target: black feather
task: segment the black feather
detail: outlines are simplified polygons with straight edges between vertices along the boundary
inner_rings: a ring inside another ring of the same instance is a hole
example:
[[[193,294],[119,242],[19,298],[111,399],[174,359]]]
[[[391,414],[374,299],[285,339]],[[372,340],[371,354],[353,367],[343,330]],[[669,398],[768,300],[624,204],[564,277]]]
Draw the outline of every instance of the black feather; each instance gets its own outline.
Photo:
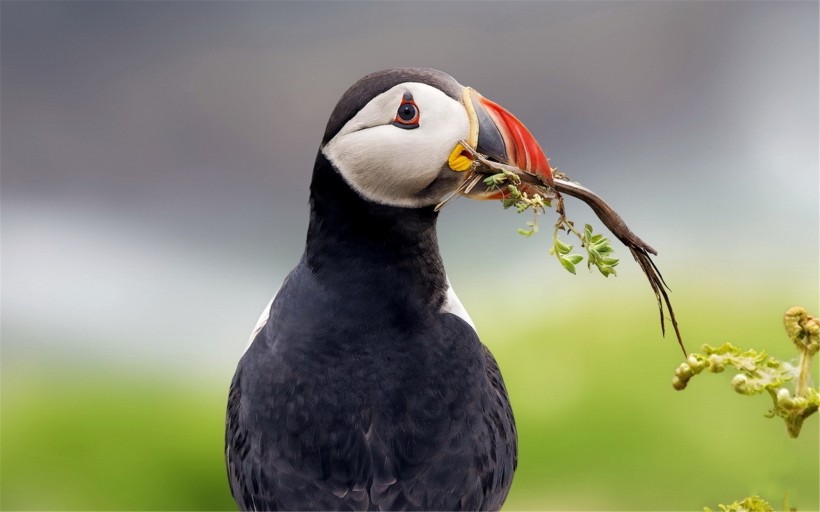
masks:
[[[448,287],[435,236],[436,213],[430,208],[408,209],[379,205],[360,198],[319,153],[311,187],[312,210],[305,255],[286,280],[271,307],[269,319],[239,363],[229,394],[226,436],[226,457],[232,493],[241,510],[488,510],[499,509],[508,493],[517,461],[515,424],[497,363],[467,322],[442,310]]]

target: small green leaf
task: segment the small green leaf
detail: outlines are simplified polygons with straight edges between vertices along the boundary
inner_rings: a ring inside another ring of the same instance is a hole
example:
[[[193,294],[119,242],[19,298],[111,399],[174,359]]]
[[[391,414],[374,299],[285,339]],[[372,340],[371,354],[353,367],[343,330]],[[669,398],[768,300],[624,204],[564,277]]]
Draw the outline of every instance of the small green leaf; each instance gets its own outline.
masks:
[[[554,244],[558,253],[563,255],[568,254],[572,250],[572,246],[564,243],[556,237],[554,240]]]
[[[563,257],[559,257],[559,260],[562,266],[572,274],[576,274],[575,265],[574,263],[565,257],[561,256]]]
[[[583,256],[579,254],[571,254],[567,256],[564,257],[568,260],[571,261],[574,265],[579,263],[583,260]]]
[[[604,277],[609,277],[609,275],[617,275],[615,269],[609,266],[603,265],[598,267],[599,270]]]
[[[504,173],[498,173],[488,177],[483,180],[484,184],[488,186],[491,189],[498,188],[507,178]]]

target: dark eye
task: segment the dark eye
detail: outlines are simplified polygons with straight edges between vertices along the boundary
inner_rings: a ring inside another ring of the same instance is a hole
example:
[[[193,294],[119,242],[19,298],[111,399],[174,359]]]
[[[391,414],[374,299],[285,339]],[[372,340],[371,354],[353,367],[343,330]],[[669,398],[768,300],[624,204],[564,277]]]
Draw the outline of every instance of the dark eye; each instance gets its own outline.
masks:
[[[416,116],[417,112],[416,106],[410,103],[405,103],[400,106],[397,114],[400,119],[406,122],[412,122]]]
[[[410,98],[405,97],[400,104],[392,125],[402,128],[408,129],[417,128],[419,125],[419,111],[417,106],[414,101]]]

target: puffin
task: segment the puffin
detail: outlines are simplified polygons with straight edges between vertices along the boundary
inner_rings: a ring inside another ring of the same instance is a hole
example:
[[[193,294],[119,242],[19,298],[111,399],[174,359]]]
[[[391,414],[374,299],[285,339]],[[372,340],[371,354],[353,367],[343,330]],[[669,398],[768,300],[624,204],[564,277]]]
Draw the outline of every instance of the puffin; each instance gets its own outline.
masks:
[[[496,199],[505,192],[480,183],[466,191],[464,183],[477,165],[475,154],[552,180],[552,172],[546,155],[528,129],[511,113],[443,72],[424,68],[397,68],[375,72],[360,79],[343,94],[330,115],[315,161],[310,188],[310,214],[304,253],[260,317],[230,384],[226,416],[225,457],[231,494],[240,510],[499,510],[509,493],[517,463],[517,432],[509,398],[497,361],[479,338],[471,318],[450,285],[439,250],[436,231],[437,205],[453,193],[477,199]]]

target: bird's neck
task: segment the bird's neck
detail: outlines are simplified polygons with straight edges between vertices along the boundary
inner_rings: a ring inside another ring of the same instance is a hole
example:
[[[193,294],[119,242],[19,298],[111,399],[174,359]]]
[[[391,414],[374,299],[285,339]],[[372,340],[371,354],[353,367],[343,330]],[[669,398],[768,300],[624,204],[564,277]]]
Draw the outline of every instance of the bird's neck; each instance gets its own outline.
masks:
[[[437,242],[436,229],[437,214],[432,207],[404,208],[382,205],[364,199],[350,187],[320,151],[317,157],[311,187],[311,210],[304,261],[312,271],[323,278],[343,286],[347,283],[370,283],[376,287],[400,288],[404,293],[435,302],[442,300],[447,288],[446,278]]]

